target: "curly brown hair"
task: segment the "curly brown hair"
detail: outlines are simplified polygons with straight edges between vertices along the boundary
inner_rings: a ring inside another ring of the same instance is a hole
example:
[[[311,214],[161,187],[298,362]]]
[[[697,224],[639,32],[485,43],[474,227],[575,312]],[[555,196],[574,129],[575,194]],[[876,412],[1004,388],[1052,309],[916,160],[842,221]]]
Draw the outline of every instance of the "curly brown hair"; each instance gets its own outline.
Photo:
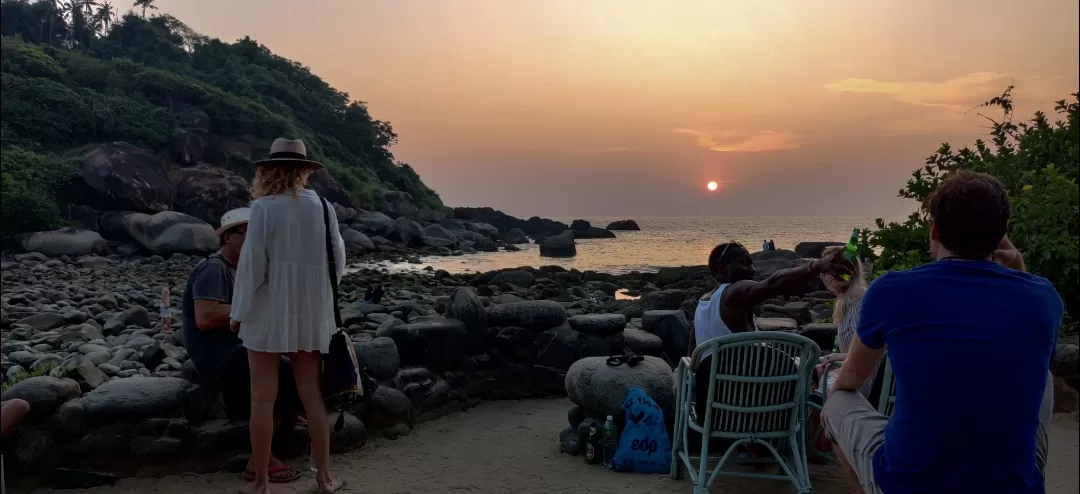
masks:
[[[305,186],[315,168],[306,166],[298,166],[290,162],[289,164],[270,164],[259,166],[256,171],[251,188],[252,200],[267,196],[282,194],[289,194],[294,195]]]

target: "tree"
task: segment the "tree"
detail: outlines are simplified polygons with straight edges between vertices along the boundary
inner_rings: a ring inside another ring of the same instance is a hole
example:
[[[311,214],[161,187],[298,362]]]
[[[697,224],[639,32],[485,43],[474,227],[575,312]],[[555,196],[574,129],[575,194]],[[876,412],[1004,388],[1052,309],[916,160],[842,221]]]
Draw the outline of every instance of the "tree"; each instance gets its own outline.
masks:
[[[925,166],[914,171],[899,196],[924,203],[942,181],[955,171],[966,170],[988,173],[1000,180],[1008,190],[1013,209],[1010,238],[1024,254],[1028,269],[1052,282],[1065,301],[1067,315],[1065,331],[1075,331],[1076,318],[1080,318],[1080,287],[1078,283],[1080,276],[1080,211],[1077,182],[1080,165],[1080,130],[1077,126],[1080,115],[1080,93],[1072,93],[1072,100],[1058,100],[1054,109],[1063,119],[1051,123],[1043,112],[1037,112],[1029,122],[1013,123],[1012,85],[1002,93],[979,107],[1000,109],[1004,115],[998,120],[979,114],[990,122],[990,144],[978,139],[974,147],[956,151],[947,143],[926,160]],[[904,223],[876,221],[876,230],[866,232],[864,252],[873,258],[876,273],[892,269],[905,269],[929,262],[928,239],[930,219],[926,210],[913,213]]]
[[[116,12],[112,5],[106,1],[99,4],[97,10],[94,15],[94,20],[101,33],[106,33],[116,17]]]
[[[159,8],[153,4],[155,0],[135,0],[133,6],[137,8],[141,8],[141,15],[145,20],[146,16],[146,11],[148,8],[152,10],[156,10]]]

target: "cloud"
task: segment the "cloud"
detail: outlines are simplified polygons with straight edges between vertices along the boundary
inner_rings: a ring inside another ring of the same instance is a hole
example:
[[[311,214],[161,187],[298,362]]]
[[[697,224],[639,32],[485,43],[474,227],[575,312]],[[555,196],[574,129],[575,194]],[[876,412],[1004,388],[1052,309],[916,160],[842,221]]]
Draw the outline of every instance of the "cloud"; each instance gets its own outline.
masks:
[[[752,134],[748,134],[740,131],[703,131],[685,128],[678,128],[671,131],[674,133],[694,136],[698,145],[709,150],[719,152],[759,152],[794,149],[799,147],[798,137],[793,134],[768,130]]]
[[[622,152],[630,150],[630,148],[625,146],[617,146],[619,147],[614,147],[606,149],[601,152],[605,153],[615,153]]]
[[[889,81],[878,81],[871,79],[849,78],[824,86],[831,91],[889,95],[897,101],[920,106],[936,107],[964,111],[985,100],[987,96],[999,94],[1008,84],[1009,75],[992,72],[977,72],[948,79],[942,82],[924,81],[899,82]]]

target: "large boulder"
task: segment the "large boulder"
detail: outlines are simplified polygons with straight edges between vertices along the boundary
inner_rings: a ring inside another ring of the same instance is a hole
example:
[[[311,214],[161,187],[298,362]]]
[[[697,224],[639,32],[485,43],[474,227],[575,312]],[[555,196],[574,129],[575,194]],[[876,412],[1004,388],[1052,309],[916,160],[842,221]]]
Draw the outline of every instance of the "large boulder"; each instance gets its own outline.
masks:
[[[436,316],[419,318],[410,323],[380,328],[375,335],[379,337],[387,337],[393,339],[398,349],[402,366],[423,366],[435,371],[441,371],[459,368],[467,355],[469,336],[465,324],[459,320]]]
[[[50,256],[60,256],[65,255],[73,257],[94,254],[107,254],[108,247],[106,242],[98,232],[71,228],[64,228],[59,230],[28,233],[16,236],[16,242],[21,249],[26,252],[38,252]]]
[[[657,336],[663,341],[664,351],[667,355],[670,362],[675,363],[682,357],[688,355],[688,351],[690,332],[690,325],[684,312],[680,310],[652,310],[643,312],[643,330]]]
[[[307,185],[320,196],[332,203],[336,203],[348,207],[352,207],[353,203],[350,193],[339,183],[335,180],[326,168],[315,171],[309,178]]]
[[[541,242],[539,248],[541,256],[550,257],[572,257],[576,255],[575,233],[571,230],[567,230],[559,234],[546,239]]]
[[[77,176],[74,181],[71,193],[73,202],[88,205],[100,211],[117,210],[130,210],[153,213],[168,210],[172,207],[174,188],[168,177],[164,163],[154,155],[138,147],[124,143],[111,143],[92,148],[85,154]]]
[[[513,269],[500,272],[491,279],[490,284],[494,284],[509,283],[527,288],[535,284],[536,276],[529,271],[521,269]]]
[[[13,399],[21,399],[27,401],[30,406],[27,420],[34,421],[50,417],[62,404],[79,396],[81,392],[79,384],[71,379],[62,379],[46,376],[37,376],[26,379],[15,384],[0,394],[0,401],[5,401]]]
[[[157,254],[186,253],[195,254],[205,254],[215,252],[219,247],[219,239],[214,229],[208,223],[186,214],[174,211],[164,211],[151,215],[133,212],[108,212],[101,214],[101,229],[112,236],[133,241],[147,251]]]
[[[616,234],[609,230],[597,227],[590,227],[585,230],[574,230],[573,232],[576,239],[595,239],[616,238]]]
[[[640,229],[639,225],[632,219],[626,220],[619,220],[609,223],[606,229],[612,231],[639,231]]]
[[[623,331],[627,323],[627,318],[621,314],[584,314],[574,316],[569,318],[570,327],[575,330],[583,333],[602,337],[611,336]]]
[[[528,239],[524,231],[519,228],[513,228],[504,235],[503,236],[503,241],[508,244],[524,244],[528,243]]]
[[[621,406],[631,388],[641,388],[661,407],[666,417],[670,417],[673,410],[674,398],[674,385],[673,374],[668,364],[662,358],[647,356],[642,361],[633,366],[625,364],[617,366],[607,365],[607,359],[601,356],[584,358],[574,363],[566,373],[565,386],[568,397],[575,404],[596,415],[618,415],[622,410]]]
[[[247,180],[227,170],[201,166],[184,168],[174,175],[175,184],[174,209],[212,225],[218,225],[222,215],[229,210],[248,206],[251,201],[250,186]]]
[[[175,377],[133,377],[122,379],[115,379],[105,383],[79,400],[71,402],[81,410],[82,420],[94,423],[107,421],[134,420],[145,418],[166,416],[184,406],[188,388],[192,385],[188,380]]]
[[[842,242],[800,242],[795,247],[794,251],[802,258],[820,258],[824,249],[833,246],[842,246],[846,244]]]
[[[346,228],[340,232],[347,250],[352,251],[371,251],[376,249],[374,242],[366,235],[360,232],[350,228]]]
[[[496,239],[499,235],[499,229],[492,224],[481,222],[466,222],[464,225],[466,229],[479,233],[490,239]]]
[[[470,353],[481,352],[488,327],[488,315],[482,301],[474,291],[467,287],[457,287],[450,294],[446,313],[448,317],[462,321],[465,325],[469,336]]]
[[[567,318],[566,309],[558,303],[550,301],[527,301],[490,306],[487,312],[489,325],[497,327],[519,327],[536,331],[540,331],[556,327],[564,323]]]
[[[385,337],[379,337],[366,341],[354,342],[354,348],[360,368],[366,368],[371,377],[384,380],[391,379],[398,371],[400,367],[400,358],[397,347],[393,339]]]
[[[456,236],[439,224],[432,224],[423,228],[420,234],[423,245],[431,247],[452,249],[457,247],[458,241]]]
[[[407,246],[412,246],[416,247],[420,246],[422,241],[420,228],[416,223],[404,216],[399,216],[387,233],[387,238],[398,241]]]
[[[446,219],[446,212],[423,208],[418,210],[417,215],[417,220],[430,223],[438,223]]]
[[[186,166],[193,166],[201,163],[205,163],[215,166],[224,166],[226,159],[223,143],[217,136],[203,129],[189,129],[177,133],[169,140],[168,147],[170,157],[176,162]]]
[[[380,212],[372,211],[365,211],[357,216],[353,221],[354,227],[365,233],[372,235],[386,235],[394,227],[394,219]]]
[[[399,216],[409,218],[415,218],[419,210],[412,197],[409,193],[398,191],[385,191],[378,205],[377,209],[391,216]]]

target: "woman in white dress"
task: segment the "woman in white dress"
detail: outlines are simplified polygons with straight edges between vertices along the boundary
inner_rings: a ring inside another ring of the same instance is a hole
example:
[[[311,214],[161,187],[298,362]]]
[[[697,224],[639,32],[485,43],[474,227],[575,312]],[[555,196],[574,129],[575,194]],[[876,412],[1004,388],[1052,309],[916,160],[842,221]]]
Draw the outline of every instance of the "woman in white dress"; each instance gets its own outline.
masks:
[[[305,188],[309,175],[323,166],[307,159],[305,145],[297,140],[276,139],[272,145],[269,159],[258,162],[252,186],[253,201],[245,241],[238,264],[230,314],[233,330],[238,331],[249,356],[251,383],[251,406],[250,429],[255,479],[246,490],[254,494],[269,494],[268,466],[273,430],[273,406],[277,392],[279,354],[288,354],[294,371],[298,393],[306,413],[312,453],[316,461],[318,492],[331,493],[340,489],[344,483],[331,476],[329,468],[329,421],[321,390],[321,353],[327,352],[335,326],[326,246],[322,199],[314,192]],[[332,206],[329,210],[329,224],[337,270],[337,280],[343,275],[345,262],[344,246]]]

